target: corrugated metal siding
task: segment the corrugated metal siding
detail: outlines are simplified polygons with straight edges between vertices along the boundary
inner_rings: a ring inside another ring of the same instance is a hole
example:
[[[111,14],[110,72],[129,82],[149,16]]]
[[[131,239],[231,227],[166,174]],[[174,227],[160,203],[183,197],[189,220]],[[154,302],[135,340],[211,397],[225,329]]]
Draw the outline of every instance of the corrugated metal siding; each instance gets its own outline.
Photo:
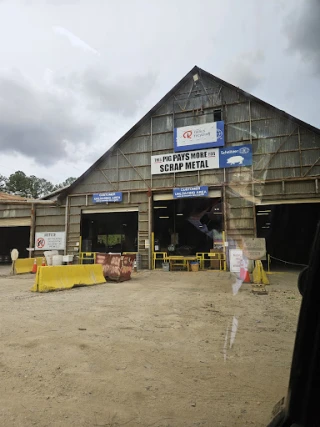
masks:
[[[260,202],[269,198],[288,200],[298,194],[302,197],[318,197],[314,181],[300,180],[305,176],[320,176],[320,165],[315,163],[320,154],[320,137],[289,118],[283,116],[272,109],[255,101],[250,100],[236,89],[224,86],[217,80],[206,76],[195,84],[192,78],[185,84],[165,103],[156,112],[152,119],[148,118],[120,147],[114,147],[112,153],[97,166],[95,171],[90,174],[73,190],[73,194],[89,193],[88,206],[92,206],[91,194],[95,192],[114,191],[124,191],[124,203],[139,203],[139,247],[143,254],[145,266],[147,262],[147,251],[144,246],[148,235],[148,200],[146,192],[148,187],[160,191],[166,189],[200,184],[215,187],[226,185],[227,225],[227,234],[237,240],[243,235],[254,236],[254,214],[253,201]],[[253,146],[253,167],[233,168],[221,170],[182,173],[159,176],[150,176],[150,155],[173,152],[173,127],[183,126],[212,121],[213,111],[220,107],[225,124],[226,146],[252,142]],[[80,235],[80,209],[87,204],[84,196],[71,196],[70,201],[70,237],[68,241],[72,247]],[[134,191],[144,191],[139,194]]]
[[[3,227],[13,227],[26,226],[30,226],[31,224],[31,218],[20,218],[9,217],[5,218],[0,218],[0,228]]]
[[[31,206],[29,207],[24,206],[26,205],[14,205],[0,204],[0,218],[20,218],[29,217],[30,219],[31,213]]]

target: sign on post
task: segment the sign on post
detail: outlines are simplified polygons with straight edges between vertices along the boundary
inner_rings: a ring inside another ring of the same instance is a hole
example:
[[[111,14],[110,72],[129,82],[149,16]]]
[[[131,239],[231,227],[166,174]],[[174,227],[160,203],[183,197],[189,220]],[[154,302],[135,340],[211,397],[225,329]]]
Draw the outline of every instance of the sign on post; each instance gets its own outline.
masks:
[[[221,121],[214,122],[177,128],[174,129],[174,151],[178,152],[190,150],[195,150],[207,148],[218,147],[224,146],[224,123],[225,122]]]
[[[175,188],[173,190],[173,198],[176,199],[182,198],[197,197],[208,197],[208,186],[195,186],[195,187]]]
[[[63,250],[65,247],[65,232],[37,232],[35,235],[35,250]]]
[[[151,156],[151,175],[164,174],[204,170],[226,168],[252,165],[252,144],[245,144],[247,145],[219,148],[214,148],[205,150],[189,151],[178,153],[171,153]]]
[[[240,146],[226,147],[219,150],[219,168],[226,168],[244,166],[248,166],[252,165],[252,144],[248,144]]]
[[[266,243],[265,238],[247,238],[243,239],[243,252],[246,257],[251,260],[260,260],[264,258],[266,254]]]
[[[241,264],[243,259],[243,254],[242,250],[238,249],[230,249],[229,252],[229,258],[230,268],[230,272],[239,273],[240,271]]]
[[[92,202],[95,203],[101,203],[118,202],[122,202],[122,192],[107,192],[105,193],[96,193],[92,195]]]
[[[164,174],[191,171],[214,169],[219,168],[219,158],[218,149],[211,149],[207,150],[203,150],[173,154],[156,155],[151,157],[151,174]]]

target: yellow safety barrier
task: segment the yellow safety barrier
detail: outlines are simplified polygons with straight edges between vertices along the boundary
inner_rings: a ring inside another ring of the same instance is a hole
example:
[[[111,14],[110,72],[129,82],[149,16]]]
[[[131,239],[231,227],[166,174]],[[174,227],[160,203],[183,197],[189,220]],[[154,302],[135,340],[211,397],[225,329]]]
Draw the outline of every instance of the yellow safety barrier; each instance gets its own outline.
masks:
[[[91,263],[94,264],[96,259],[96,252],[80,252],[80,264],[87,264]]]
[[[84,265],[51,266],[39,267],[37,271],[34,285],[31,290],[34,292],[46,292],[58,290],[69,289],[78,286],[85,286],[106,283],[106,281],[103,275],[103,267],[99,264],[88,264]]]
[[[269,285],[270,283],[265,272],[263,268],[262,262],[260,260],[256,260],[258,261],[255,261],[255,267],[253,271],[253,282],[256,284],[260,284]]]
[[[14,266],[15,275],[16,274],[20,274],[31,273],[32,271],[33,266],[34,262],[34,258],[19,258],[15,261]],[[38,267],[42,265],[42,263],[43,257],[38,257],[36,258]]]

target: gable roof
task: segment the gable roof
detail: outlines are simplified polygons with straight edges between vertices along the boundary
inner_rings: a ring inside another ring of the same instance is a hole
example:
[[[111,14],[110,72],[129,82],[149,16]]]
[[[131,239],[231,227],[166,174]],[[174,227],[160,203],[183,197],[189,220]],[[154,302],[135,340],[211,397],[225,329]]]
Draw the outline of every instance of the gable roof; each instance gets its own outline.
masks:
[[[69,185],[67,185],[52,192],[42,197],[41,196],[41,200],[55,199],[59,196],[61,192],[66,191],[69,187]]]
[[[317,128],[285,112],[237,87],[213,75],[197,66],[194,66],[164,97],[148,112],[127,132],[114,144],[90,167],[76,180],[68,187],[61,192],[58,199],[62,199],[68,195],[70,191],[74,188],[100,164],[108,155],[111,152],[127,139],[134,134],[135,131],[148,119],[150,119],[161,106],[174,95],[174,93],[184,85],[197,73],[201,76],[207,77],[212,79],[224,86],[237,91],[248,99],[256,102],[268,108],[269,108],[288,119],[293,120],[298,124],[311,131],[320,134],[320,129]]]

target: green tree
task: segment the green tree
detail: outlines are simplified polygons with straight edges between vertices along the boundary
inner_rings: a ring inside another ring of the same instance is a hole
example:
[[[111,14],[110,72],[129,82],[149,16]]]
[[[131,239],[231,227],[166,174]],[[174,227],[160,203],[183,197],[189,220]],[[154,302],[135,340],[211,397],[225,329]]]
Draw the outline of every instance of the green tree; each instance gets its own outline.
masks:
[[[40,198],[54,191],[54,185],[50,182],[46,180],[43,178],[37,178],[37,177],[33,175],[29,177],[30,183],[30,194],[32,198],[37,199],[35,198]]]
[[[21,196],[25,197],[29,197],[30,196],[29,191],[30,183],[29,179],[24,172],[20,171],[16,171],[13,175],[12,173],[7,180],[6,184],[5,189],[8,193],[21,195]]]
[[[53,191],[54,187],[52,183],[42,178],[38,178],[33,175],[28,177],[23,171],[18,171],[13,174],[11,174],[7,180],[5,188],[6,191],[12,194],[17,194],[25,197],[37,199]]]
[[[4,176],[0,174],[0,191],[5,191],[7,180],[8,179]]]
[[[66,187],[72,184],[77,178],[74,177],[70,177],[65,180],[65,181],[61,183],[56,185],[55,188],[55,189],[59,189],[65,187]]]
[[[67,178],[65,181],[59,184],[55,185],[43,178],[39,178],[33,175],[27,176],[24,172],[20,171],[16,171],[7,178],[4,176],[0,175],[0,190],[5,191],[11,194],[16,194],[24,197],[36,199],[40,198],[58,189],[68,186],[76,180],[76,178],[72,177]]]

